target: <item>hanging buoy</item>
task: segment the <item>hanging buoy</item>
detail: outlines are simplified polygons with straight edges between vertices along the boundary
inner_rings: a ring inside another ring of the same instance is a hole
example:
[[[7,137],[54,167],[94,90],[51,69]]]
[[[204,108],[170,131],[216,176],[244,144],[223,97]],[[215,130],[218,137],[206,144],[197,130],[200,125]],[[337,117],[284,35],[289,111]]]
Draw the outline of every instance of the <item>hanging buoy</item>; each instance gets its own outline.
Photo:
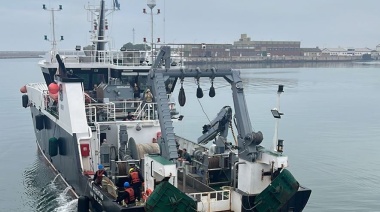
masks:
[[[88,212],[89,210],[89,201],[90,201],[89,197],[85,196],[80,196],[78,199],[78,204],[77,204],[78,206],[77,211],[80,212]]]
[[[48,87],[49,93],[50,94],[57,94],[59,90],[59,86],[55,83],[50,83]]]
[[[209,96],[212,97],[216,96],[215,95],[215,88],[213,87],[213,83],[212,81],[211,86],[209,92]]]
[[[24,108],[28,107],[29,100],[28,99],[28,95],[24,94],[22,97],[22,105]]]
[[[49,139],[49,155],[52,157],[57,155],[58,153],[58,142],[57,138],[53,137]]]
[[[178,101],[180,106],[183,107],[185,105],[186,101],[185,91],[184,90],[182,86],[181,86],[178,97]]]
[[[41,114],[35,116],[35,126],[37,130],[41,130],[44,129],[44,122],[43,118],[44,120],[44,115],[39,115]]]
[[[198,86],[196,94],[197,98],[202,98],[203,96],[203,92],[201,88],[200,87],[199,78],[197,78],[197,82],[196,83]]]
[[[27,93],[27,90],[26,85],[25,85],[21,87],[20,90],[21,93]]]
[[[203,92],[199,85],[198,86],[196,94],[197,98],[202,98],[203,96]]]
[[[63,138],[58,138],[58,142],[57,140],[58,145],[59,155],[66,155],[66,146],[65,139]]]

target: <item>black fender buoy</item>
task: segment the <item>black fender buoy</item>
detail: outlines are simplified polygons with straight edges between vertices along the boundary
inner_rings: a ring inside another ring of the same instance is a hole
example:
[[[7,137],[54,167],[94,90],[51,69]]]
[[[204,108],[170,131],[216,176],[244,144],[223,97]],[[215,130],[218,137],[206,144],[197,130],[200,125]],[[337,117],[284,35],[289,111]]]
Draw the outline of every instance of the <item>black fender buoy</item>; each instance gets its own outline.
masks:
[[[89,210],[89,197],[85,196],[80,196],[78,199],[78,204],[77,211],[80,212],[88,212]]]
[[[52,157],[57,155],[58,153],[58,139],[54,137],[53,137],[49,139],[49,155]]]
[[[199,84],[196,92],[197,99],[198,98],[202,98],[203,96],[203,91],[200,87]]]
[[[59,155],[64,155],[62,156],[66,155],[67,151],[65,150],[67,149],[66,146],[66,142],[64,138],[58,138],[58,145]]]
[[[44,115],[38,114],[40,115],[36,115],[35,117],[35,121],[36,129],[39,130],[40,130],[44,129]]]
[[[180,106],[183,107],[185,105],[186,101],[186,97],[185,92],[182,86],[181,86],[178,97],[178,101]]]
[[[23,95],[22,96],[22,105],[25,109],[26,107],[27,109],[29,101],[28,97],[29,96],[25,94]]]
[[[211,97],[215,97],[215,89],[213,85],[213,81],[212,83],[209,91],[209,96]]]

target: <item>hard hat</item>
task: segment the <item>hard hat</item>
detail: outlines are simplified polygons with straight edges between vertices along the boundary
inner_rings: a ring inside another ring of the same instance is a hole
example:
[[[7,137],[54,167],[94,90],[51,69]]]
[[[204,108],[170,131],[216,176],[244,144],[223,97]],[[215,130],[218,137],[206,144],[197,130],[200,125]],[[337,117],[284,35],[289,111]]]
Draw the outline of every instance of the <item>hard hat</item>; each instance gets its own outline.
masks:
[[[150,89],[147,89],[146,92],[150,92]]]
[[[130,168],[129,171],[130,174],[134,169],[135,168]]]
[[[103,169],[105,167],[101,164],[99,164],[98,167],[99,170]]]
[[[129,182],[125,182],[124,185],[125,189],[126,188],[130,186]]]

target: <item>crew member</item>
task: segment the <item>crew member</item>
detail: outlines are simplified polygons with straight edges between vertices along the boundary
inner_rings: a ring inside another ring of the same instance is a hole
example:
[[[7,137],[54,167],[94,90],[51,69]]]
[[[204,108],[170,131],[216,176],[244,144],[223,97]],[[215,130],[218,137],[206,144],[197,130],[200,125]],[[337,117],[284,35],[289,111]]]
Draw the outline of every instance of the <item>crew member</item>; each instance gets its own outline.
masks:
[[[144,180],[141,173],[136,168],[130,168],[129,173],[130,171],[130,181],[132,186],[134,190],[134,191],[137,201],[140,201],[141,197],[141,190],[142,184],[144,181]]]
[[[134,100],[136,101],[140,100],[140,95],[141,95],[139,86],[138,86],[136,82],[134,85],[133,91],[134,95]]]
[[[153,99],[153,96],[150,90],[151,89],[147,89],[145,93],[144,98],[145,102],[150,103],[152,103]]]
[[[94,184],[100,185],[101,185],[101,183],[104,175],[105,176],[107,177],[107,173],[104,169],[104,166],[101,164],[98,165],[98,170],[95,172],[93,180],[96,183]]]
[[[128,112],[128,115],[122,120],[125,121],[130,121],[135,120],[135,117],[130,113],[132,112]]]
[[[184,148],[183,151],[183,156],[182,160],[187,161],[190,163],[192,162],[192,160],[190,154],[188,153],[186,148]]]
[[[127,204],[129,206],[134,206],[135,204],[135,198],[134,191],[130,186],[129,182],[125,182],[124,185],[124,193],[118,196],[116,200],[113,201],[120,203],[123,199],[126,205]]]

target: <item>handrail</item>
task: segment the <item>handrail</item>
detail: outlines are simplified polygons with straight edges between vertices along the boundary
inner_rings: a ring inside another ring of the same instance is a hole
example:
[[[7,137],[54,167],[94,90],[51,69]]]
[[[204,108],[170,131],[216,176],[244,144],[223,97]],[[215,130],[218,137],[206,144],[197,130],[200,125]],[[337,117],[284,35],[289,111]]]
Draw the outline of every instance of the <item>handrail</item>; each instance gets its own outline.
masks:
[[[123,118],[127,116],[128,112],[131,112],[135,116],[137,120],[156,120],[158,117],[157,107],[157,103],[143,103],[143,101],[126,100],[124,101],[114,101],[107,103],[91,103],[86,105],[87,119],[88,123],[93,123],[98,121],[100,119],[96,116],[100,114],[106,115],[105,116],[106,121],[113,121],[119,118]]]
[[[216,201],[218,201],[229,200],[230,198],[231,193],[230,190],[224,190],[220,191],[216,191],[204,192],[192,193],[188,193],[188,195],[193,197],[199,202],[203,200],[200,198],[196,198],[196,196],[207,196],[208,201],[209,200],[212,199],[216,199]],[[216,197],[219,193],[221,196],[221,198],[220,199],[216,198],[211,198],[212,193],[213,195],[214,193]]]
[[[220,191],[214,191],[198,193],[189,193],[188,195],[193,197],[197,202],[197,208],[199,209],[203,209],[200,211],[230,211],[231,209],[231,203],[232,199],[231,198],[231,191],[229,190],[224,190]]]
[[[124,51],[116,50],[107,50],[97,51],[89,49],[89,50],[76,51],[74,50],[60,50],[59,53],[61,56],[64,63],[94,63],[111,64],[119,66],[147,66],[147,64],[140,63],[145,60],[147,52],[139,50]]]

